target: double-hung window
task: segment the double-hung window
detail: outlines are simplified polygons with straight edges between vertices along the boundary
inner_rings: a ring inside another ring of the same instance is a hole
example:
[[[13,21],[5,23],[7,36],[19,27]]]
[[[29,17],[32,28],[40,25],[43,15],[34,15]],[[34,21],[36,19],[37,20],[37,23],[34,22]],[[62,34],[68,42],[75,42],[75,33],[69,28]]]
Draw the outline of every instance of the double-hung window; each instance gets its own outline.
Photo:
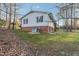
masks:
[[[24,19],[23,22],[23,24],[28,24],[28,19]]]
[[[42,22],[43,22],[43,16],[39,16],[41,17],[36,17],[37,23]]]

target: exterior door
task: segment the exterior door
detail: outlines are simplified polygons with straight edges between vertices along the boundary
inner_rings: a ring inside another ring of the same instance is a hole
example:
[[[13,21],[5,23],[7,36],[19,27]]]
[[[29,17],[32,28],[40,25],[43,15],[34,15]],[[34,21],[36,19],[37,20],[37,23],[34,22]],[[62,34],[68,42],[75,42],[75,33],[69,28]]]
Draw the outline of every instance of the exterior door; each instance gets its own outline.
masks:
[[[32,27],[32,32],[37,32],[37,28],[36,27]]]

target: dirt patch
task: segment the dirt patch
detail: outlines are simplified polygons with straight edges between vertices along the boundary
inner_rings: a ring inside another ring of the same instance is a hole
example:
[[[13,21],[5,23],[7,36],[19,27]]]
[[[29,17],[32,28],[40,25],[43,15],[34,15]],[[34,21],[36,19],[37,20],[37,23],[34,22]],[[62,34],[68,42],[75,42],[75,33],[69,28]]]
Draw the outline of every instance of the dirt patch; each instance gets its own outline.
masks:
[[[23,56],[26,55],[31,55],[30,50],[29,52],[28,45],[26,43],[21,40],[19,40],[21,39],[14,34],[14,33],[9,30],[4,29],[6,30],[2,29],[0,29],[0,56],[5,56],[3,55],[10,56],[8,55],[12,56],[16,56],[23,55]]]

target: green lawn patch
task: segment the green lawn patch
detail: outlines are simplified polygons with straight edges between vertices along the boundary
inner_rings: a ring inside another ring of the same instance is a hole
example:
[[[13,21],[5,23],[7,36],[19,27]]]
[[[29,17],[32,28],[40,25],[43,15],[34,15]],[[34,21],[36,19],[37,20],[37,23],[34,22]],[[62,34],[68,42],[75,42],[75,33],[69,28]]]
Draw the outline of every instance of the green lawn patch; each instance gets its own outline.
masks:
[[[29,34],[26,32],[24,32],[20,30],[14,30],[14,32],[24,40],[27,42],[33,43],[34,44],[47,45],[48,45],[54,42],[68,42],[73,43],[71,42],[75,43],[73,42],[79,42],[79,32],[63,32],[51,34],[46,33],[34,34]]]

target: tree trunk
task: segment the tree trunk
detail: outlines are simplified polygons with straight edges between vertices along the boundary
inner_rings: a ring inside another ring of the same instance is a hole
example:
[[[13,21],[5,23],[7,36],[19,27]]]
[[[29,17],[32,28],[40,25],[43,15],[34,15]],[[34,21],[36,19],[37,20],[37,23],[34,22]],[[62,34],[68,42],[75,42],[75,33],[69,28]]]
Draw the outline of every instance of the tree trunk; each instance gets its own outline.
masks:
[[[16,2],[14,5],[14,16],[13,25],[12,29],[16,28],[15,27],[15,23],[16,17]]]
[[[72,11],[73,11],[71,6],[71,21],[70,32],[72,32]]]
[[[69,27],[68,29],[68,23],[67,12],[67,5],[66,7],[66,16],[65,21],[66,19],[65,24],[65,28],[68,33],[68,31]]]
[[[0,20],[1,18],[1,9],[0,11]],[[1,8],[1,2],[0,4],[0,10]]]
[[[55,32],[57,28],[56,25],[58,24],[54,23],[54,30]]]
[[[5,24],[6,28],[8,24],[7,25],[8,19],[7,18],[8,14],[6,13],[6,26]],[[9,12],[8,11],[8,7],[6,7],[6,12]]]
[[[9,5],[9,24],[8,29],[10,29],[11,21],[11,14],[12,16],[11,12],[12,8],[11,7],[11,2]]]

